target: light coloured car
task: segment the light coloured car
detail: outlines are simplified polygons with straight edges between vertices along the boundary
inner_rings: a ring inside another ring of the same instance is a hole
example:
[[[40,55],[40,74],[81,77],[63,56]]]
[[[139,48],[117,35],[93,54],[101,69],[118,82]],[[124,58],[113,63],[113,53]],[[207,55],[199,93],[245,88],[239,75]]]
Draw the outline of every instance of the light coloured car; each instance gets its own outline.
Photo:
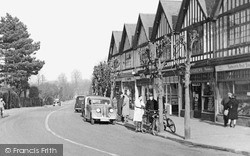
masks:
[[[82,106],[82,115],[85,121],[90,121],[92,125],[93,124],[97,121],[102,122],[110,122],[113,124],[117,123],[116,122],[116,115],[117,113],[113,106],[111,104],[110,98],[106,97],[98,96],[86,96],[85,98],[85,102]]]
[[[53,106],[61,106],[61,101],[59,99],[55,99],[53,103]]]

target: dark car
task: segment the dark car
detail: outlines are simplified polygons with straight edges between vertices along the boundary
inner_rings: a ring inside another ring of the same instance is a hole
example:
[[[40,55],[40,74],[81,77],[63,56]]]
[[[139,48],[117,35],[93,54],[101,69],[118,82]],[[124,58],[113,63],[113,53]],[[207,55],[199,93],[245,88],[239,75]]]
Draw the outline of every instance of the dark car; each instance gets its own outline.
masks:
[[[81,112],[82,108],[82,104],[83,105],[85,101],[83,100],[85,100],[85,96],[84,95],[80,95],[76,97],[75,106],[74,105],[75,112]]]

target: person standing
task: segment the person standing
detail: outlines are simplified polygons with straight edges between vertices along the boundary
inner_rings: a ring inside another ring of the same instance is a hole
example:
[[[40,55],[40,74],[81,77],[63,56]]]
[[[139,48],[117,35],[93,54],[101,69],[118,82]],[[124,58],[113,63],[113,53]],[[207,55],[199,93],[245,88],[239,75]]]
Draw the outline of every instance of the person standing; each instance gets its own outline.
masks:
[[[238,118],[238,109],[239,101],[237,100],[235,95],[232,95],[232,96],[228,104],[229,109],[228,120],[228,125],[230,125],[230,127],[235,127],[236,123],[236,121]]]
[[[2,119],[3,117],[4,107],[5,103],[1,97],[0,100],[0,112]]]
[[[122,118],[122,107],[124,99],[124,96],[122,92],[119,92],[118,101],[117,105],[118,109],[117,111],[119,111],[117,113],[120,119]]]
[[[123,117],[125,122],[128,122],[129,110],[129,97],[130,93],[129,90],[125,90],[124,100],[123,100],[122,115]]]
[[[149,122],[152,123],[153,121],[152,115],[155,113],[152,111],[158,111],[158,102],[153,98],[153,94],[150,93],[149,95],[149,99],[146,104],[146,109],[145,107],[146,111],[148,111],[149,118]]]
[[[232,98],[232,93],[230,92],[228,92],[228,96],[224,98],[223,99],[221,102],[221,103],[223,106],[223,115],[224,125],[226,128],[228,121],[228,114],[224,113],[227,111],[229,111],[228,103],[229,103],[231,96]]]
[[[145,105],[143,101],[142,96],[139,96],[139,97],[135,102],[134,115],[133,120],[135,124],[135,130],[136,132],[141,131],[141,127],[142,117],[144,113],[144,109]]]

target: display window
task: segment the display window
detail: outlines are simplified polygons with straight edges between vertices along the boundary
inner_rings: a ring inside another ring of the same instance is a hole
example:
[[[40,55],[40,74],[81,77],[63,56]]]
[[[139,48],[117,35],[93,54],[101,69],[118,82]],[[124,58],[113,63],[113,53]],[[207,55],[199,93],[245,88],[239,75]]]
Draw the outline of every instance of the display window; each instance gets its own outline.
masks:
[[[238,114],[238,115],[245,116],[250,116],[250,81],[229,81],[227,82],[219,82],[219,93],[221,97],[221,99],[227,96],[227,93],[230,92],[234,93],[236,95],[236,99],[239,101]],[[220,106],[219,108],[220,108],[219,112],[222,113],[223,108],[220,103],[221,108]]]

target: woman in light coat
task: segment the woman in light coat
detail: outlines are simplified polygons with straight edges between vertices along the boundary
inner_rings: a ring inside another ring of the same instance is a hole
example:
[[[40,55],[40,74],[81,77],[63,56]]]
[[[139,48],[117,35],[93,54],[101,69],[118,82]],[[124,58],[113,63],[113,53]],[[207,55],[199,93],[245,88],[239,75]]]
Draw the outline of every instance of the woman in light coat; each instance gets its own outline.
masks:
[[[136,132],[141,131],[141,127],[142,117],[144,113],[145,103],[144,103],[142,98],[140,95],[139,98],[135,101],[134,116],[133,120],[135,123],[136,130],[135,128],[135,130]]]

